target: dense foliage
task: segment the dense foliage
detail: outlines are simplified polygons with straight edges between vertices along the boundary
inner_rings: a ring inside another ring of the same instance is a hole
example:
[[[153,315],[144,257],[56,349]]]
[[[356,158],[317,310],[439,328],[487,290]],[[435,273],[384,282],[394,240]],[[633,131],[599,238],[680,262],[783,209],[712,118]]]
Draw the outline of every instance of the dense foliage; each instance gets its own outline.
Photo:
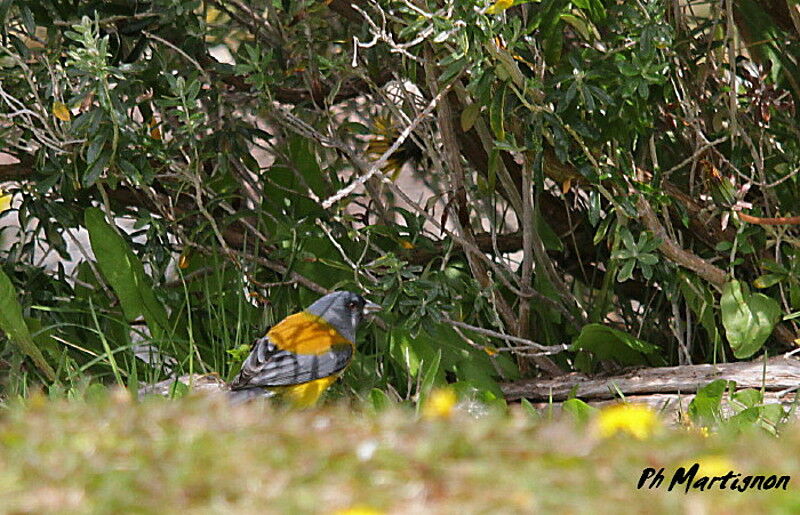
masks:
[[[353,289],[386,306],[385,312],[359,336],[364,343],[342,387],[361,393],[376,388],[409,399],[426,385],[452,381],[489,399],[500,396],[498,382],[536,373],[593,372],[621,365],[715,362],[790,349],[798,329],[790,314],[800,309],[797,219],[799,201],[800,131],[794,100],[800,93],[796,15],[785,2],[543,0],[539,2],[475,1],[343,1],[13,0],[0,4],[0,150],[15,159],[0,165],[0,178],[15,200],[2,217],[2,371],[5,394],[21,392],[33,382],[73,384],[89,377],[135,385],[172,371],[234,373],[253,336],[330,289]],[[158,367],[133,358],[144,346],[175,360]]]

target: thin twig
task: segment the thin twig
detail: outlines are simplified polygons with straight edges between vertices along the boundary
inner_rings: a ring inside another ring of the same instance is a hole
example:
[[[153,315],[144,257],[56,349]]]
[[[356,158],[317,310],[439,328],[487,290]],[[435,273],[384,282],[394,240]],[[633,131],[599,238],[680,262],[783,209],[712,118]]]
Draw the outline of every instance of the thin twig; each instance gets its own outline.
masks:
[[[423,119],[427,117],[434,110],[441,99],[450,89],[452,85],[458,78],[460,73],[432,99],[426,107],[399,135],[393,144],[381,155],[379,159],[371,164],[367,172],[344,188],[322,202],[322,207],[327,210],[335,203],[352,193],[358,187],[374,176],[384,167],[391,157],[400,147]]]
[[[458,321],[453,320],[444,316],[441,321],[460,328],[465,329],[481,334],[501,339],[507,342],[519,343],[523,347],[515,347],[511,352],[524,348],[537,350],[546,353],[551,354],[563,352],[569,349],[569,345],[563,344],[552,346],[546,346],[525,338],[510,335]]]
[[[147,31],[142,31],[143,34],[149,38],[159,42],[170,48],[182,56],[188,61],[194,65],[196,69],[200,72],[206,82],[210,81],[210,77],[203,67],[199,64],[200,63],[174,44],[158,36]]]

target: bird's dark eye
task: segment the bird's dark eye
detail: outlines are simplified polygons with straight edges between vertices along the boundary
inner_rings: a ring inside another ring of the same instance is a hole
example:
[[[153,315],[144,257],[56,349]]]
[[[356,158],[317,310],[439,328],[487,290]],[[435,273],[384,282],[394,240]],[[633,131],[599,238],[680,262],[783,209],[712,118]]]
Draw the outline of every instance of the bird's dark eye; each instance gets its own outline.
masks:
[[[358,307],[358,303],[354,301],[352,301],[348,303],[347,307],[352,310],[354,310]]]

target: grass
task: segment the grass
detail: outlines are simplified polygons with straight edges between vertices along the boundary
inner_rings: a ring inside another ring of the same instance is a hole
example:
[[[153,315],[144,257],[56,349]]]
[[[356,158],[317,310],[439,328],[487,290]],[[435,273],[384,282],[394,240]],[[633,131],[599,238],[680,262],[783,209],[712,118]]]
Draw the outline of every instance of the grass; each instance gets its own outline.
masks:
[[[267,405],[229,406],[219,400],[190,397],[175,401],[152,399],[139,404],[120,391],[77,401],[49,400],[40,395],[0,411],[0,510],[9,513],[199,513],[222,512],[253,513],[333,513],[354,508],[399,513],[529,513],[533,511],[592,512],[624,506],[626,512],[794,512],[800,505],[794,483],[785,491],[719,491],[693,492],[635,489],[644,467],[673,468],[699,460],[721,459],[743,474],[787,474],[800,481],[800,433],[789,426],[780,439],[759,432],[705,437],[687,430],[663,428],[644,441],[620,434],[603,439],[589,426],[577,426],[568,420],[538,421],[519,409],[478,419],[456,410],[449,418],[419,419],[408,409],[392,408],[377,414],[340,403],[302,412],[291,412]]]

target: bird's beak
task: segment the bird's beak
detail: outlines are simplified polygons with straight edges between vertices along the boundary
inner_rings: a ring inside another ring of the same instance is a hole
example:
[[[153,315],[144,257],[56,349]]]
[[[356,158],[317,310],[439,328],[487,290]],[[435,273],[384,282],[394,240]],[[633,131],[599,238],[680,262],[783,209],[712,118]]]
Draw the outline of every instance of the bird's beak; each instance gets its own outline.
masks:
[[[370,301],[366,301],[366,303],[363,308],[363,312],[364,316],[368,315],[375,312],[382,310],[382,307],[379,305]]]

